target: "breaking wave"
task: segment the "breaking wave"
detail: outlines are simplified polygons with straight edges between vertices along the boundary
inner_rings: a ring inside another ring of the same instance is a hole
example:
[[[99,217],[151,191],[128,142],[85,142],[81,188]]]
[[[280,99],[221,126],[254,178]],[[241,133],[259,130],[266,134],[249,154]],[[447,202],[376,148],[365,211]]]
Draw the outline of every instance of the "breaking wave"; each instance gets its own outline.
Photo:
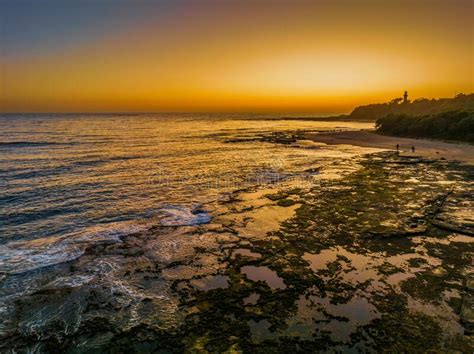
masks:
[[[121,237],[134,233],[146,231],[151,225],[145,222],[141,223],[135,223],[127,221],[91,227],[79,232],[62,236],[53,236],[30,240],[10,242],[0,246],[0,273],[11,274],[19,274],[58,264],[64,263],[78,258],[83,255],[88,245],[95,243],[110,243],[121,242]]]
[[[169,205],[160,209],[160,212],[163,216],[160,221],[162,226],[187,226],[203,224],[208,223],[212,219],[211,215],[207,212],[198,207],[189,207],[177,205]]]

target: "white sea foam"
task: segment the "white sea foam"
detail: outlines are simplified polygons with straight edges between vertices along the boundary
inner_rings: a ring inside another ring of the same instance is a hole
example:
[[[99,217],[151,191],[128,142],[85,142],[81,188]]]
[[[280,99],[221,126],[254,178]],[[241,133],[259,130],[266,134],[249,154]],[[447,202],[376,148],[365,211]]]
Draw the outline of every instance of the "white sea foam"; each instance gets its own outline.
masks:
[[[35,245],[37,239],[32,242],[28,241],[20,242],[12,242],[8,244],[0,246],[0,272],[11,274],[18,274],[44,267],[69,261],[79,257],[84,253],[85,245],[75,245],[67,243],[58,243]]]
[[[164,215],[160,221],[163,226],[184,226],[197,225],[207,223],[212,219],[209,213],[201,209],[176,205],[170,205],[163,207],[159,212]]]
[[[46,285],[46,288],[72,288],[79,287],[90,282],[94,279],[94,276],[90,275],[71,275],[73,276],[64,277],[60,277],[51,282]]]
[[[118,222],[91,227],[75,233],[56,237],[52,236],[31,240],[10,242],[4,245],[0,245],[0,273],[13,274],[19,274],[49,266],[64,263],[76,259],[83,255],[87,246],[92,243],[111,242],[120,242],[120,238],[126,235],[147,230],[151,225],[148,223],[135,223],[127,221],[125,222]]]

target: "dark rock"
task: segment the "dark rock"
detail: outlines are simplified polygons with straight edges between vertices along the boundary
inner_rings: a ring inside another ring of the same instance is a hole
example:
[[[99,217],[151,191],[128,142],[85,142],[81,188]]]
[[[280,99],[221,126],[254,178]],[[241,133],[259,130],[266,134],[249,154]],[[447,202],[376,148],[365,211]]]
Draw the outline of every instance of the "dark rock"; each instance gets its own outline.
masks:
[[[463,324],[468,334],[470,334],[474,333],[474,294],[470,293],[466,293],[463,298],[463,301],[461,309],[461,321]]]
[[[278,206],[287,207],[291,206],[295,204],[295,201],[291,199],[279,199],[277,203]]]

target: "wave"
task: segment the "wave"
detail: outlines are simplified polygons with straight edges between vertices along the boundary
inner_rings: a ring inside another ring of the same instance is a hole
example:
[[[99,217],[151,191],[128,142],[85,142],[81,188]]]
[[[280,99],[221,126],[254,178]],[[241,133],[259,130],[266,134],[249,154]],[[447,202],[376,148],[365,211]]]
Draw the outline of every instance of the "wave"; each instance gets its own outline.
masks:
[[[150,223],[136,223],[128,221],[124,221],[91,227],[76,233],[59,236],[52,236],[32,240],[20,241],[14,241],[0,246],[0,274],[19,274],[28,272],[50,266],[68,262],[81,257],[84,253],[88,245],[98,243],[110,243],[121,242],[121,237],[131,234],[145,231],[151,227]]]
[[[6,147],[6,148],[10,147],[14,148],[15,147],[34,147],[45,146],[64,145],[72,145],[75,143],[70,143],[50,142],[44,142],[38,141],[40,142],[28,141],[12,141],[10,142],[0,142],[0,147]]]
[[[13,241],[0,245],[0,274],[20,274],[72,261],[82,256],[90,244],[121,242],[122,237],[132,234],[146,231],[155,224],[151,219],[139,222],[129,221],[117,222],[90,227],[80,231],[60,236],[51,236],[31,240]],[[169,205],[159,209],[160,223],[164,226],[187,226],[208,223],[211,219],[210,214],[198,207],[188,207],[177,205]]]
[[[160,221],[161,225],[166,226],[187,226],[203,224],[208,223],[212,219],[211,215],[207,212],[203,210],[198,207],[189,207],[177,205],[169,205],[160,209],[160,212],[163,216]]]

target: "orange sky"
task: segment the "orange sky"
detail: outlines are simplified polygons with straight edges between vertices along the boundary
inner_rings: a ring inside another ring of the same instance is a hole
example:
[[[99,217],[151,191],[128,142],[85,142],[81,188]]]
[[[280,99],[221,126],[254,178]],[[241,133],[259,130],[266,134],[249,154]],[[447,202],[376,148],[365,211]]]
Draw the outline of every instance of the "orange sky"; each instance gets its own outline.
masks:
[[[13,28],[2,28],[3,36],[0,64],[0,110],[6,112],[165,111],[250,111],[311,112],[325,114],[349,112],[355,105],[391,100],[407,89],[412,97],[450,97],[457,92],[474,92],[473,1],[239,1],[230,1],[177,1],[136,9],[133,1],[122,1],[119,9],[108,9],[98,17],[98,10],[93,7],[77,16],[71,13],[74,9],[50,2],[48,12],[27,18],[28,26],[23,34],[12,18],[19,15],[18,24],[34,7],[11,8],[5,5],[1,16],[8,16]],[[48,24],[49,32],[42,33],[44,24]],[[68,24],[68,16],[72,16],[74,26]]]

